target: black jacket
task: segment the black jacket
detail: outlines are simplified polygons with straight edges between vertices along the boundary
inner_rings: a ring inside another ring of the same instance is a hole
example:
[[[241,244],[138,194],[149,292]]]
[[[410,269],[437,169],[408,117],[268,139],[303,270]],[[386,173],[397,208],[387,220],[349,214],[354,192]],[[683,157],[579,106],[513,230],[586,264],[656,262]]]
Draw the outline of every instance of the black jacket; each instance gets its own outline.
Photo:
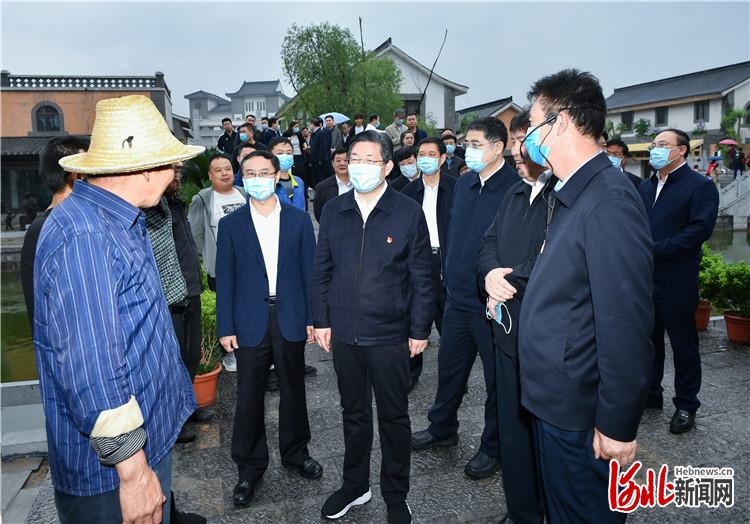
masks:
[[[446,161],[441,167],[441,174],[449,175],[458,178],[461,174],[461,168],[465,165],[465,161],[459,157],[454,154],[454,156],[450,164]]]
[[[322,181],[318,183],[315,189],[315,193],[313,205],[314,207],[314,215],[318,223],[320,223],[321,217],[325,204],[329,201],[338,196],[338,187],[336,175],[329,176]]]
[[[186,204],[177,198],[168,197],[167,199],[171,213],[172,219],[172,229],[175,246],[181,270],[187,286],[187,296],[190,297],[200,295],[202,291],[202,282],[200,270],[200,261],[198,253],[187,218],[187,213]]]
[[[318,128],[311,136],[310,147],[310,160],[315,163],[319,163],[330,162],[331,135],[322,128]]]
[[[437,292],[434,282],[428,230],[422,210],[414,201],[387,187],[364,225],[353,190],[332,200],[325,206],[321,219],[313,273],[313,321],[316,328],[331,328],[333,339],[352,345],[371,346],[406,343],[407,339],[426,340],[430,332]]]
[[[521,309],[519,340],[519,352],[522,404],[537,417],[552,425],[568,431],[586,431],[595,427],[606,436],[624,442],[632,441],[635,437],[651,379],[654,350],[651,342],[654,314],[652,298],[653,258],[651,237],[645,208],[633,185],[616,170],[602,152],[586,163],[551,197],[554,204],[543,249],[536,262],[526,289]]]
[[[441,174],[438,186],[437,211],[437,219],[438,233],[441,249],[442,267],[445,267],[445,259],[448,243],[448,234],[451,215],[451,210],[453,202],[453,195],[456,182],[454,178],[447,176]],[[406,185],[400,193],[414,199],[421,207],[423,203],[425,188],[421,177]]]
[[[232,154],[236,145],[239,140],[239,134],[233,131],[230,136],[225,133],[220,136],[217,142],[217,149],[221,152],[228,155]]]
[[[510,268],[514,270],[505,278],[518,290],[514,298],[506,303],[511,318],[510,333],[506,335],[498,326],[494,328],[496,344],[506,355],[517,358],[517,342],[520,311],[525,289],[536,259],[544,240],[547,209],[547,187],[529,204],[532,187],[521,179],[514,185],[508,189],[492,224],[485,235],[480,248],[477,267],[480,289],[484,290],[484,280],[489,272],[497,268]],[[505,325],[509,326],[508,322],[504,321]]]
[[[623,172],[634,185],[637,189],[643,180],[644,179],[642,179],[633,173],[623,170]]]

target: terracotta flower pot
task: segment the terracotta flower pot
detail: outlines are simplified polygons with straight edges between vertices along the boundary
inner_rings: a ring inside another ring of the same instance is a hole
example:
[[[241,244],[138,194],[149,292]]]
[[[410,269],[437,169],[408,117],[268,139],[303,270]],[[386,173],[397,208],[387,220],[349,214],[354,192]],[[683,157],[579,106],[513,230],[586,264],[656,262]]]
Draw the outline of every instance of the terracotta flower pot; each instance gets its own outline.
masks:
[[[695,316],[696,327],[698,331],[703,331],[707,330],[710,321],[711,305],[709,301],[700,298],[696,311]]]
[[[725,310],[724,315],[728,339],[735,343],[748,345],[750,342],[750,318],[748,317],[739,316],[734,312]]]
[[[196,375],[194,379],[193,386],[197,404],[200,409],[211,405],[215,402],[217,394],[217,386],[218,376],[222,369],[221,364],[217,364],[217,367],[212,371],[208,373],[200,375]]]

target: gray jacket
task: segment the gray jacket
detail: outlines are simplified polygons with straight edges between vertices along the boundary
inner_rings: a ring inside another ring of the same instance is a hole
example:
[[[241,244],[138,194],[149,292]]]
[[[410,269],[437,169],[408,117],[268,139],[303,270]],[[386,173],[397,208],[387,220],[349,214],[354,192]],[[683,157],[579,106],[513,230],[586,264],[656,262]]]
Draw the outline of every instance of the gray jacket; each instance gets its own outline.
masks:
[[[210,277],[215,277],[215,266],[217,246],[217,240],[211,225],[211,211],[213,207],[214,188],[210,187],[202,190],[194,196],[189,207],[188,215],[188,219],[193,237],[197,248],[202,258],[205,271]],[[236,187],[243,196],[247,198],[244,188]]]

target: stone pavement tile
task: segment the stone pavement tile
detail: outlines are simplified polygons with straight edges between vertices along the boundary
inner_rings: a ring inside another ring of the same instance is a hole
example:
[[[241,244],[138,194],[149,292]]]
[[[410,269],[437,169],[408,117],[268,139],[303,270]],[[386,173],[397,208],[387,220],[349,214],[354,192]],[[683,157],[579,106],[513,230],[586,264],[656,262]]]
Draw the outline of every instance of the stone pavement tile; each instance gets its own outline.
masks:
[[[57,514],[54,502],[54,490],[51,482],[51,478],[49,476],[41,486],[39,494],[34,501],[30,512],[26,520],[26,524],[52,524],[58,522]]]
[[[11,503],[22,488],[31,473],[38,468],[42,461],[42,457],[20,457],[2,461],[1,493],[2,501],[0,510],[4,513],[8,509]]]
[[[332,459],[320,460],[323,470],[323,476],[318,479],[305,479],[291,469],[283,468],[269,468],[263,476],[261,484],[257,486],[255,499],[258,504],[275,503],[283,505],[284,501],[291,498],[301,498],[319,496],[330,493],[339,488],[342,482],[338,469]]]
[[[222,480],[219,478],[200,480],[175,473],[173,473],[172,480],[172,490],[175,494],[176,508],[182,512],[190,512],[199,514],[207,518],[220,516],[225,513],[224,501],[222,494]]]
[[[235,508],[232,506],[231,493],[233,486],[229,488],[229,496],[224,497],[226,512],[222,515],[208,518],[208,523],[213,524],[258,524],[262,523],[277,524],[291,522],[286,519],[284,504],[272,503],[260,504],[256,501],[246,508]],[[226,485],[224,492],[226,495]]]
[[[462,472],[467,462],[475,455],[478,450],[478,443],[468,438],[465,433],[459,433],[459,442],[457,446],[424,450],[413,450],[411,454],[411,473],[412,477],[423,475],[431,475],[438,471],[443,471],[456,470]]]
[[[203,449],[192,451],[186,451],[176,448],[176,453],[173,454],[173,474],[189,478],[200,480],[208,480],[218,478],[234,478],[236,483],[237,466],[231,459],[231,452],[229,448],[218,448]]]
[[[282,522],[298,524],[320,524],[328,521],[321,516],[321,508],[328,495],[298,499],[294,498],[287,501],[285,513],[286,519]],[[372,496],[371,501],[364,505],[352,508],[347,515],[335,521],[342,524],[381,523],[386,522],[386,506],[380,494],[379,485],[371,485]]]
[[[750,348],[746,346],[733,345],[724,351],[718,351],[701,355],[701,362],[713,368],[737,368],[741,369],[750,363]]]
[[[189,427],[196,432],[196,439],[191,442],[183,444],[176,444],[175,447],[186,452],[202,449],[215,448],[220,441],[220,429],[217,425],[209,423],[191,423]]]
[[[2,520],[5,524],[21,524],[25,522],[26,518],[29,514],[36,498],[41,490],[40,486],[35,488],[21,489],[11,503],[7,510],[3,511]]]

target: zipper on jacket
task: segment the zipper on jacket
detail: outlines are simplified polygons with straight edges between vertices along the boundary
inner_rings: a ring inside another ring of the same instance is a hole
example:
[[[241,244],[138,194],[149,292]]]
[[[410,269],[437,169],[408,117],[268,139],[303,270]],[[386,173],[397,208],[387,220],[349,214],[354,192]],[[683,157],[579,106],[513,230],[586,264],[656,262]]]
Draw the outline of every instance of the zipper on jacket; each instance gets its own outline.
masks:
[[[363,221],[361,239],[359,260],[357,274],[357,283],[356,287],[357,297],[356,309],[355,313],[356,315],[354,339],[355,347],[358,343],[360,312],[361,290],[361,280],[363,260],[364,246],[365,239],[366,223],[359,209],[356,210]]]

